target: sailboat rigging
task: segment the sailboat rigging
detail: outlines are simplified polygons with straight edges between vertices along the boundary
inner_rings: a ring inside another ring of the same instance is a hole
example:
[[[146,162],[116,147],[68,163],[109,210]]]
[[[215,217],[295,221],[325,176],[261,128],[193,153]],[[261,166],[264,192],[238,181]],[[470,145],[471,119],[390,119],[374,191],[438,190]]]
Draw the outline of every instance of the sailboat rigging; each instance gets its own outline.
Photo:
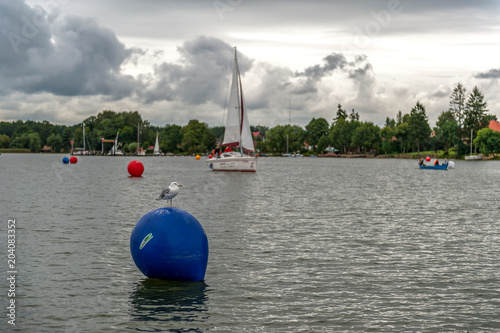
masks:
[[[225,131],[222,145],[227,147],[225,151],[219,156],[213,156],[207,160],[209,167],[215,171],[236,171],[255,172],[256,168],[257,160],[256,156],[252,155],[255,151],[253,139],[248,119],[248,113],[245,106],[240,72],[238,64],[237,51],[235,46],[234,51],[234,61],[232,73],[232,79],[229,102],[228,105]],[[237,152],[231,148],[239,148]]]

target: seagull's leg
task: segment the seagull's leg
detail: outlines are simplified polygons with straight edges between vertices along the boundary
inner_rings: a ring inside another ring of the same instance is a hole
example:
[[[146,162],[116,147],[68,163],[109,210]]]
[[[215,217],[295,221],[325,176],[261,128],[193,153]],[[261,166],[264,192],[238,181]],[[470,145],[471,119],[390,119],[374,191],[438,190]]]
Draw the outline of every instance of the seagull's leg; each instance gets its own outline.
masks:
[[[169,201],[169,207],[172,207],[172,199],[167,200]]]

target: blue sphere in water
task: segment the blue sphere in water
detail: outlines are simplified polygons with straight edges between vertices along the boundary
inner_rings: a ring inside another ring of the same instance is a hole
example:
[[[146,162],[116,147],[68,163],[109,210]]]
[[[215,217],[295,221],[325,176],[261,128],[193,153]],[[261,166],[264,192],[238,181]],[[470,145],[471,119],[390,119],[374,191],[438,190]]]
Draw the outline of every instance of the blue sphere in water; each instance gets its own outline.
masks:
[[[204,279],[208,260],[208,241],[204,229],[196,218],[182,209],[169,207],[157,209],[146,214],[138,221],[132,232],[130,240],[130,249],[135,264],[144,275],[151,278],[173,281],[200,281]]]
[[[70,162],[68,157],[64,157],[62,160],[62,161],[64,164],[68,164]]]

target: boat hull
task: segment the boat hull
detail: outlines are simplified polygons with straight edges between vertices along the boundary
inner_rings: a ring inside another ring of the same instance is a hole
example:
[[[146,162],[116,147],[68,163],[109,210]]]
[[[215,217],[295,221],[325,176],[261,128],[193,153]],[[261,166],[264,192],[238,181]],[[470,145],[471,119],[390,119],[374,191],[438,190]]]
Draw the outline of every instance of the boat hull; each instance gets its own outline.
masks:
[[[212,157],[206,161],[209,167],[214,171],[244,172],[256,172],[257,158],[253,156],[243,155],[236,153],[223,153],[220,157],[216,158]]]
[[[465,155],[465,160],[482,160],[483,158],[483,156],[481,155],[467,155],[466,157]]]
[[[446,170],[448,169],[448,165],[433,165],[425,166],[419,165],[420,169],[438,170]]]

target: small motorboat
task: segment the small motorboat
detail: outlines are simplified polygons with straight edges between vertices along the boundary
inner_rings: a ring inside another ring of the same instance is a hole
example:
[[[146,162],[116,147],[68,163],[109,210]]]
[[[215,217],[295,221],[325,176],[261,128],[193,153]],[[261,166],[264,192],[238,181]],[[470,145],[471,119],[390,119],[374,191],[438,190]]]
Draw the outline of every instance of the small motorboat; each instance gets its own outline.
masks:
[[[419,165],[420,169],[440,170],[447,170],[448,168],[448,164],[444,164],[442,165]]]

